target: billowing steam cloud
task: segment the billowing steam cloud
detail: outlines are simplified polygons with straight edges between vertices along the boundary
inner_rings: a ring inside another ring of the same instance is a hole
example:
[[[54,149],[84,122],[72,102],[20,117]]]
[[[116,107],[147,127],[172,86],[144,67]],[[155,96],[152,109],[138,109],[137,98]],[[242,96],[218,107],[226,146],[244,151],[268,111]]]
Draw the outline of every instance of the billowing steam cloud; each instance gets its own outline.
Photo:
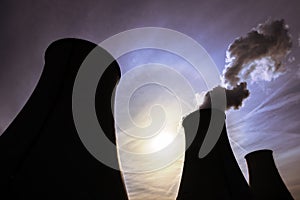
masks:
[[[211,91],[207,93],[206,94],[204,98],[204,103],[199,107],[202,108],[210,108],[211,106],[211,101],[210,97],[213,96],[213,98],[218,98],[218,94],[219,96],[221,92],[219,91],[224,90],[225,90],[226,98],[226,104],[227,102],[226,108],[218,108],[222,110],[229,109],[232,107],[235,109],[239,109],[242,105],[243,100],[247,98],[249,95],[250,94],[248,89],[247,88],[247,84],[246,82],[242,82],[232,89],[226,89],[220,86],[219,86],[215,88]]]
[[[250,93],[247,89],[246,81],[256,82],[260,80],[269,81],[274,79],[284,73],[286,69],[282,63],[284,59],[290,51],[292,46],[291,36],[288,31],[288,27],[283,20],[278,20],[272,21],[268,20],[267,22],[259,25],[244,37],[237,38],[229,47],[226,53],[227,55],[225,70],[223,72],[223,81],[230,89],[225,89],[227,102],[227,109],[232,108],[237,109],[242,105],[242,101],[248,97]],[[214,88],[211,92],[217,92]],[[208,94],[206,100],[210,99]],[[204,105],[209,103],[204,102]]]
[[[247,83],[245,82],[243,82],[241,83],[232,89],[227,89],[225,90],[226,94],[227,108],[228,109],[232,107],[235,109],[239,109],[238,108],[243,105],[242,104],[243,100],[247,98],[250,94],[249,90],[247,88]]]
[[[246,82],[239,84],[242,81],[249,81],[254,82],[260,80],[269,81],[278,77],[286,70],[282,62],[290,51],[292,46],[292,42],[291,37],[288,31],[288,27],[283,20],[277,20],[273,21],[268,21],[263,24],[258,25],[258,27],[248,33],[246,37],[242,37],[235,40],[229,47],[227,53],[227,64],[223,73],[224,83],[233,88],[232,90],[226,90],[227,110],[231,107],[237,109],[242,105],[242,101],[249,96],[249,93]]]
[[[291,38],[288,32],[288,26],[284,22],[284,20],[278,20],[274,21],[267,21],[266,23],[258,25],[258,27],[248,33],[246,37],[242,37],[235,40],[229,47],[227,53],[227,64],[223,74],[225,83],[235,87],[240,81],[244,81],[250,79],[251,81],[264,80],[269,81],[277,77],[285,71],[285,67],[282,65],[282,61],[290,51],[292,46]]]

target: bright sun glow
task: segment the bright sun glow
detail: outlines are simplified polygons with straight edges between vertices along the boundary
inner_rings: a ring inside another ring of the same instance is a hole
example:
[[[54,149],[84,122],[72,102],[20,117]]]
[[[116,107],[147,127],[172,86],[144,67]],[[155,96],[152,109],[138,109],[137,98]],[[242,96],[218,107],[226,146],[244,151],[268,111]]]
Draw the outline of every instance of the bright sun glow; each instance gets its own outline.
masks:
[[[171,143],[174,138],[174,134],[171,133],[166,131],[163,131],[160,133],[156,136],[155,136],[151,142],[151,144],[150,148],[155,151],[157,151],[164,148],[165,147],[169,144]]]

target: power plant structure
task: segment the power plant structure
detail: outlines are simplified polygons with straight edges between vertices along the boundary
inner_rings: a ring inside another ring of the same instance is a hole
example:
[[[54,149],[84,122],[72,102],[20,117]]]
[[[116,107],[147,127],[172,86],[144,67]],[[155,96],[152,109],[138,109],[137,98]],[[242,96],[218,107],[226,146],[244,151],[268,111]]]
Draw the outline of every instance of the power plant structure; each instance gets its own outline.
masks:
[[[200,148],[203,142],[210,124],[212,110],[208,108],[193,112],[183,120],[183,126],[185,130],[186,137],[189,138],[189,135],[195,135],[195,122],[199,122],[196,135],[185,153],[185,158],[183,172],[177,200],[199,199],[220,200],[263,200],[286,200],[293,199],[281,178],[276,167],[273,159],[271,150],[262,150],[253,152],[246,155],[249,171],[250,186],[249,186],[242,173],[235,158],[228,139],[225,121],[225,114],[223,111],[215,110],[214,111],[218,118],[224,118],[222,132],[217,142],[211,151],[203,158],[199,158],[199,154]]]
[[[86,150],[77,133],[72,116],[72,91],[77,72],[85,58],[97,45],[90,42],[77,39],[63,39],[55,42],[48,47],[45,56],[45,66],[40,79],[33,93],[21,111],[9,126],[0,138],[0,194],[8,199],[101,199],[124,200],[128,198],[120,171],[108,167],[98,161]],[[216,144],[208,155],[203,158],[197,157],[205,136],[211,119],[211,109],[200,109],[186,117],[183,122],[186,135],[193,134],[195,119],[200,115],[199,125],[194,139],[185,153],[185,160],[181,182],[177,199],[182,200],[206,199],[211,200],[273,200],[280,199],[284,200],[293,199],[281,178],[276,167],[270,150],[255,151],[246,156],[250,177],[250,187],[245,179],[233,154],[227,135],[226,124],[224,123],[221,135]],[[120,69],[118,64],[115,60],[106,70],[101,78],[95,96],[95,109],[100,125],[111,142],[115,143],[114,119],[111,109],[111,98],[114,89],[120,77]],[[225,114],[221,111],[216,111],[218,116],[225,119]],[[116,155],[111,159],[118,159]]]
[[[72,94],[74,82],[78,71],[82,63],[87,56],[97,45],[90,42],[78,39],[62,39],[52,43],[47,49],[45,55],[45,66],[37,86],[21,111],[0,138],[0,199],[119,199],[124,200],[128,199],[120,171],[109,167],[101,163],[90,154],[80,140],[74,123],[72,111]],[[107,137],[115,144],[114,122],[111,107],[111,96],[121,74],[119,64],[115,61],[108,66],[98,66],[107,68],[100,79],[95,96],[95,108],[98,120]],[[108,52],[98,47],[105,56],[114,60]],[[117,160],[117,154],[110,158]]]
[[[276,167],[272,153],[274,153],[270,150],[265,149],[256,151],[250,153],[245,156],[247,162],[249,175],[249,183],[253,194],[257,200],[270,199],[281,199],[292,200],[293,198],[284,183]]]

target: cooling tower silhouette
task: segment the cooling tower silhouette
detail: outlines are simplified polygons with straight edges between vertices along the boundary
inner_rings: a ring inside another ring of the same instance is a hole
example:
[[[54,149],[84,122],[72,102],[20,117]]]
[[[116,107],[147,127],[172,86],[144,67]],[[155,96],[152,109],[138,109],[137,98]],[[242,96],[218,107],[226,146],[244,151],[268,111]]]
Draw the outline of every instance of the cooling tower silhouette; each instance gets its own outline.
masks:
[[[89,52],[97,46],[87,41],[76,39],[62,39],[51,44],[45,54],[45,66],[40,79],[33,93],[21,111],[0,138],[0,189],[1,197],[6,196],[10,199],[122,199],[128,199],[122,180],[120,172],[103,165],[93,157],[85,148],[81,142],[74,124],[72,112],[72,92],[75,79],[78,69]],[[114,119],[111,110],[111,98],[113,90],[120,77],[120,70],[117,62],[113,62],[106,70],[100,80],[95,96],[97,117],[102,128],[109,139],[115,143]],[[103,53],[110,56],[106,51],[102,49]]]
[[[282,180],[278,171],[275,164],[271,150],[261,150],[255,151],[250,153],[245,156],[248,166],[249,176],[249,181],[251,189],[257,200],[265,200],[269,199],[276,200],[292,200],[293,198]]]
[[[96,45],[87,41],[75,39],[63,39],[52,43],[48,48],[45,55],[45,66],[40,79],[33,93],[20,112],[0,138],[0,197],[6,196],[10,199],[101,199],[126,200],[127,196],[120,172],[104,165],[98,161],[85,149],[78,135],[74,124],[72,112],[72,92],[75,78],[81,64],[90,51],[94,49]],[[252,190],[256,200],[282,199],[286,200],[293,199],[283,182],[277,170],[270,149],[251,153],[245,156],[249,167],[251,190],[244,178],[231,149],[227,134],[225,122],[220,137],[211,152],[201,160],[198,156],[199,151],[205,137],[211,118],[211,109],[201,109],[184,118],[183,125],[187,136],[194,134],[195,123],[200,115],[199,125],[195,138],[191,142],[190,146],[185,153],[185,162],[178,196],[178,200],[196,200],[200,199],[215,200],[248,200],[253,199]],[[115,144],[114,118],[111,110],[111,97],[114,89],[120,77],[120,70],[116,60],[106,69],[99,82],[95,96],[95,109],[100,124],[107,137]],[[225,118],[224,112],[216,111],[218,118]],[[110,56],[104,49],[102,52]],[[110,159],[118,159],[116,155]]]
[[[186,117],[183,121],[183,126],[185,130],[186,137],[194,131],[194,124],[200,114],[199,126],[197,131],[197,135],[185,153],[185,160],[181,183],[177,199],[180,200],[206,199],[213,200],[243,200],[253,199],[250,189],[236,161],[228,139],[225,122],[220,137],[216,144],[209,154],[205,157],[200,159],[198,156],[200,148],[202,144],[210,122],[211,113],[211,109],[202,109],[193,113]],[[218,116],[225,118],[224,112],[216,111]]]

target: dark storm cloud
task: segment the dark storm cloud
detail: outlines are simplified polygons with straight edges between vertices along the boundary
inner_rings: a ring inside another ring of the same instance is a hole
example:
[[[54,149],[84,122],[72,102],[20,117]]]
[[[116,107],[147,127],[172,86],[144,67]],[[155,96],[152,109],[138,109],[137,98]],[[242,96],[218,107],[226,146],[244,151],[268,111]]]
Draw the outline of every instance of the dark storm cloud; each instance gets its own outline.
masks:
[[[226,109],[234,108],[235,109],[239,109],[242,105],[243,100],[247,98],[248,97],[250,93],[248,89],[247,88],[247,84],[246,82],[242,82],[232,89],[226,89],[220,86],[219,86],[215,88],[211,91],[207,93],[206,93],[205,97],[204,102],[201,107],[202,108],[210,108],[211,106],[210,101],[210,97],[213,96],[217,97],[221,90],[225,90],[226,98]]]
[[[237,39],[230,45],[227,51],[227,64],[223,74],[224,78],[224,82],[231,86],[236,86],[239,82],[247,80],[250,78],[252,81],[261,80],[271,80],[284,72],[285,69],[281,62],[290,51],[292,46],[292,42],[288,27],[283,20],[278,20],[272,21],[268,20],[267,22],[259,25],[245,36]]]

